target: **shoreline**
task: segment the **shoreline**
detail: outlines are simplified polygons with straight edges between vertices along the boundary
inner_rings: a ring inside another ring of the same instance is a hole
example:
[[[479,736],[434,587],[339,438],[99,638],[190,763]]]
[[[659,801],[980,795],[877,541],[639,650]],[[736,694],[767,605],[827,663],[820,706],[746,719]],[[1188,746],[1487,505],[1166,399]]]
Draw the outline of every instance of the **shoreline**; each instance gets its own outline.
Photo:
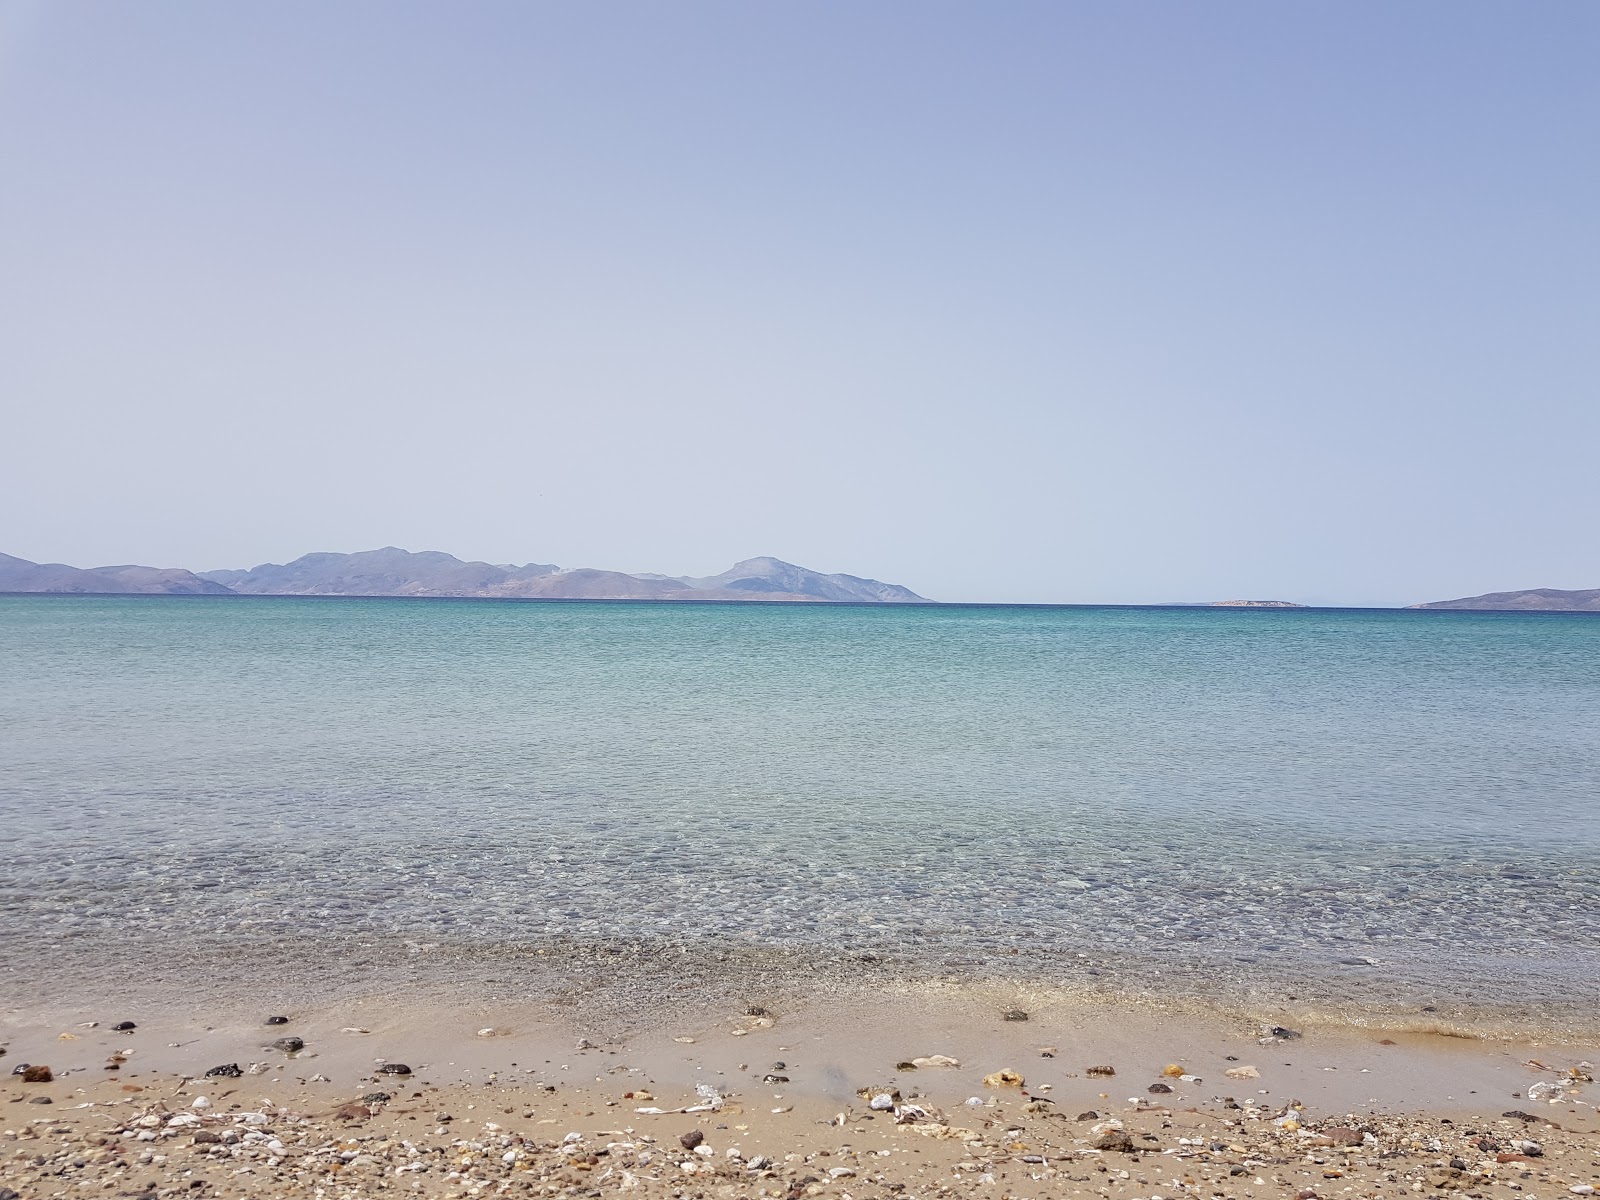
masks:
[[[1245,1024],[1484,1040],[1600,1044],[1600,1008],[1590,988],[1573,987],[1541,1004],[1470,1001],[1446,983],[1429,986],[1388,975],[1384,965],[1348,969],[1349,988],[1341,992],[1300,974],[1295,963],[1230,975],[1228,962],[1153,956],[972,954],[948,958],[916,953],[768,944],[723,937],[542,937],[507,943],[351,935],[292,939],[232,935],[191,941],[179,952],[168,945],[95,935],[51,942],[0,933],[0,953],[15,963],[31,963],[11,980],[11,1001],[19,1010],[52,1013],[63,990],[95,998],[114,977],[118,996],[153,1013],[185,1013],[197,1002],[227,1010],[247,995],[310,1008],[331,1007],[359,996],[401,991],[414,997],[451,997],[465,991],[487,1005],[583,1008],[594,1032],[621,1038],[682,1012],[751,1003],[784,1007],[853,1004],[863,997],[893,997],[896,1003],[959,1005],[981,995],[990,1008],[1141,1012],[1164,1020],[1214,1025]]]

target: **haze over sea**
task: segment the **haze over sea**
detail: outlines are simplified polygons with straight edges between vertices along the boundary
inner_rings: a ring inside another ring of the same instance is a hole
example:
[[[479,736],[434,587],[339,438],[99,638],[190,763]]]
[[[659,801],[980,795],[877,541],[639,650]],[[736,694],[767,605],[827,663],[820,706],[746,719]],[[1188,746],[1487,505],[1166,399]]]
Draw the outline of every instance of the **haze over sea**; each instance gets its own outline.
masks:
[[[1047,985],[1250,1004],[1293,997],[1347,1017],[1401,1019],[1435,1008],[1500,1027],[1592,1026],[1600,951],[1600,618],[1581,615],[1385,611],[0,596],[0,816],[7,842],[0,888],[0,953],[36,977],[299,946],[323,970],[330,946],[387,945],[423,965],[431,952],[496,955],[558,941],[849,956],[939,978],[1011,977]]]

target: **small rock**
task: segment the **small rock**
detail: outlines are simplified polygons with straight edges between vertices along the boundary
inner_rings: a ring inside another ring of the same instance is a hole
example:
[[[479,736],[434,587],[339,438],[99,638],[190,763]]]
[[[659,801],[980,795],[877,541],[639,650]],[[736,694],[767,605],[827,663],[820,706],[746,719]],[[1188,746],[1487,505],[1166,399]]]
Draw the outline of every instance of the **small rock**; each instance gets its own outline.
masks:
[[[1229,1078],[1238,1079],[1255,1079],[1260,1077],[1260,1071],[1254,1066],[1247,1065],[1239,1067],[1230,1068],[1225,1071],[1225,1075]]]
[[[30,1098],[28,1102],[34,1104],[53,1104],[53,1098],[47,1095],[37,1095]]]
[[[746,1015],[759,1018],[767,1018],[772,1016],[771,1012],[763,1006],[757,1005],[751,1005],[746,1008]]]
[[[1364,1144],[1365,1138],[1360,1131],[1345,1127],[1333,1126],[1321,1129],[1321,1134],[1333,1143],[1339,1145],[1356,1146]]]
[[[947,1055],[937,1054],[915,1058],[911,1061],[913,1066],[919,1068],[959,1068],[961,1065],[958,1059]]]
[[[390,1102],[392,1098],[390,1094],[380,1091],[375,1091],[367,1094],[362,1097],[362,1103],[370,1105],[382,1104]]]
[[[1124,1129],[1110,1129],[1102,1132],[1097,1136],[1093,1144],[1094,1149],[1102,1151],[1117,1151],[1125,1153],[1132,1153],[1135,1148],[1132,1136]]]
[[[786,1075],[774,1073],[769,1073],[763,1076],[763,1083],[768,1084],[789,1083],[791,1078]]]
[[[124,1021],[110,1026],[113,1031],[123,1032],[131,1031],[137,1028],[136,1024],[131,1021]]]
[[[693,1151],[705,1141],[705,1135],[701,1130],[695,1129],[680,1135],[679,1140],[680,1144],[687,1150]]]
[[[1277,1038],[1284,1040],[1292,1040],[1301,1038],[1302,1034],[1298,1031],[1293,1030],[1282,1026],[1272,1026],[1269,1032],[1271,1036]]]
[[[1026,1079],[1018,1072],[1010,1068],[997,1071],[985,1076],[983,1080],[984,1085],[991,1088],[1008,1087],[1023,1087]]]
[[[32,1065],[24,1064],[19,1068],[23,1083],[48,1083],[53,1081],[54,1077],[52,1070],[48,1065]]]
[[[206,1077],[213,1077],[238,1078],[244,1074],[238,1063],[229,1063],[210,1068],[204,1073]]]
[[[289,1020],[288,1016],[277,1015],[267,1017],[265,1024],[269,1026],[279,1026],[287,1024]]]
[[[1081,1122],[1086,1121],[1093,1121],[1099,1119],[1099,1114],[1094,1110],[1089,1110],[1078,1114],[1076,1119]]]
[[[192,1108],[198,1110],[204,1110],[212,1107],[212,1103],[208,1097],[202,1095],[196,1097],[191,1103]]]
[[[895,1098],[888,1093],[880,1093],[869,1100],[869,1108],[875,1111],[891,1111],[895,1106]]]
[[[297,1053],[303,1049],[305,1044],[302,1038],[290,1036],[278,1039],[271,1043],[269,1048],[278,1050],[288,1054]]]
[[[405,1063],[385,1063],[377,1068],[377,1073],[392,1075],[403,1076],[412,1074],[412,1069]]]
[[[1150,1085],[1147,1092],[1154,1094],[1173,1094],[1173,1088],[1167,1084],[1158,1082]]]
[[[1002,1014],[1003,1020],[1009,1022],[1024,1022],[1029,1020],[1029,1015],[1026,1011],[1018,1009],[1005,1010]]]
[[[1092,1077],[1113,1077],[1116,1073],[1114,1067],[1107,1065],[1096,1065],[1085,1068],[1085,1074]]]

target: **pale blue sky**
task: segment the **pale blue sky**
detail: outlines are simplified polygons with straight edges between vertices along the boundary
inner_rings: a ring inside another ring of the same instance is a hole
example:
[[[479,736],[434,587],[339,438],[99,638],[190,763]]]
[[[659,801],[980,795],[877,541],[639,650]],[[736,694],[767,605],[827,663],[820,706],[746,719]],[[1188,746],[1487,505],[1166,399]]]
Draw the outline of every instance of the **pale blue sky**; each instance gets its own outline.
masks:
[[[1519,586],[1600,587],[1595,494],[1600,426],[1600,3],[526,3],[0,2],[0,550],[36,559],[220,567],[391,543],[487,559],[707,574],[754,553],[896,581],[943,600],[1128,602],[1260,597],[1357,604],[1407,603]]]

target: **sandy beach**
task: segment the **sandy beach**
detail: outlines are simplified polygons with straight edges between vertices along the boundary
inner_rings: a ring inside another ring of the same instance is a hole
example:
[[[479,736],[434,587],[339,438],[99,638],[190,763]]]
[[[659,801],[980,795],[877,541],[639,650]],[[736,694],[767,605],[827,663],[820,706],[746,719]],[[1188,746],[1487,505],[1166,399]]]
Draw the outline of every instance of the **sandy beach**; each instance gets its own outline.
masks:
[[[627,1032],[604,1005],[497,1002],[433,991],[352,993],[280,1012],[243,999],[186,1010],[178,998],[109,1008],[103,999],[4,1013],[3,1187],[23,1198],[85,1194],[358,1196],[386,1190],[432,1195],[850,1196],[1376,1196],[1411,1190],[1580,1196],[1600,1184],[1594,1045],[1317,1025],[1268,1025],[1255,1018],[1021,997],[991,985],[667,1005]],[[48,1083],[10,1072],[23,1064],[49,1067]]]

